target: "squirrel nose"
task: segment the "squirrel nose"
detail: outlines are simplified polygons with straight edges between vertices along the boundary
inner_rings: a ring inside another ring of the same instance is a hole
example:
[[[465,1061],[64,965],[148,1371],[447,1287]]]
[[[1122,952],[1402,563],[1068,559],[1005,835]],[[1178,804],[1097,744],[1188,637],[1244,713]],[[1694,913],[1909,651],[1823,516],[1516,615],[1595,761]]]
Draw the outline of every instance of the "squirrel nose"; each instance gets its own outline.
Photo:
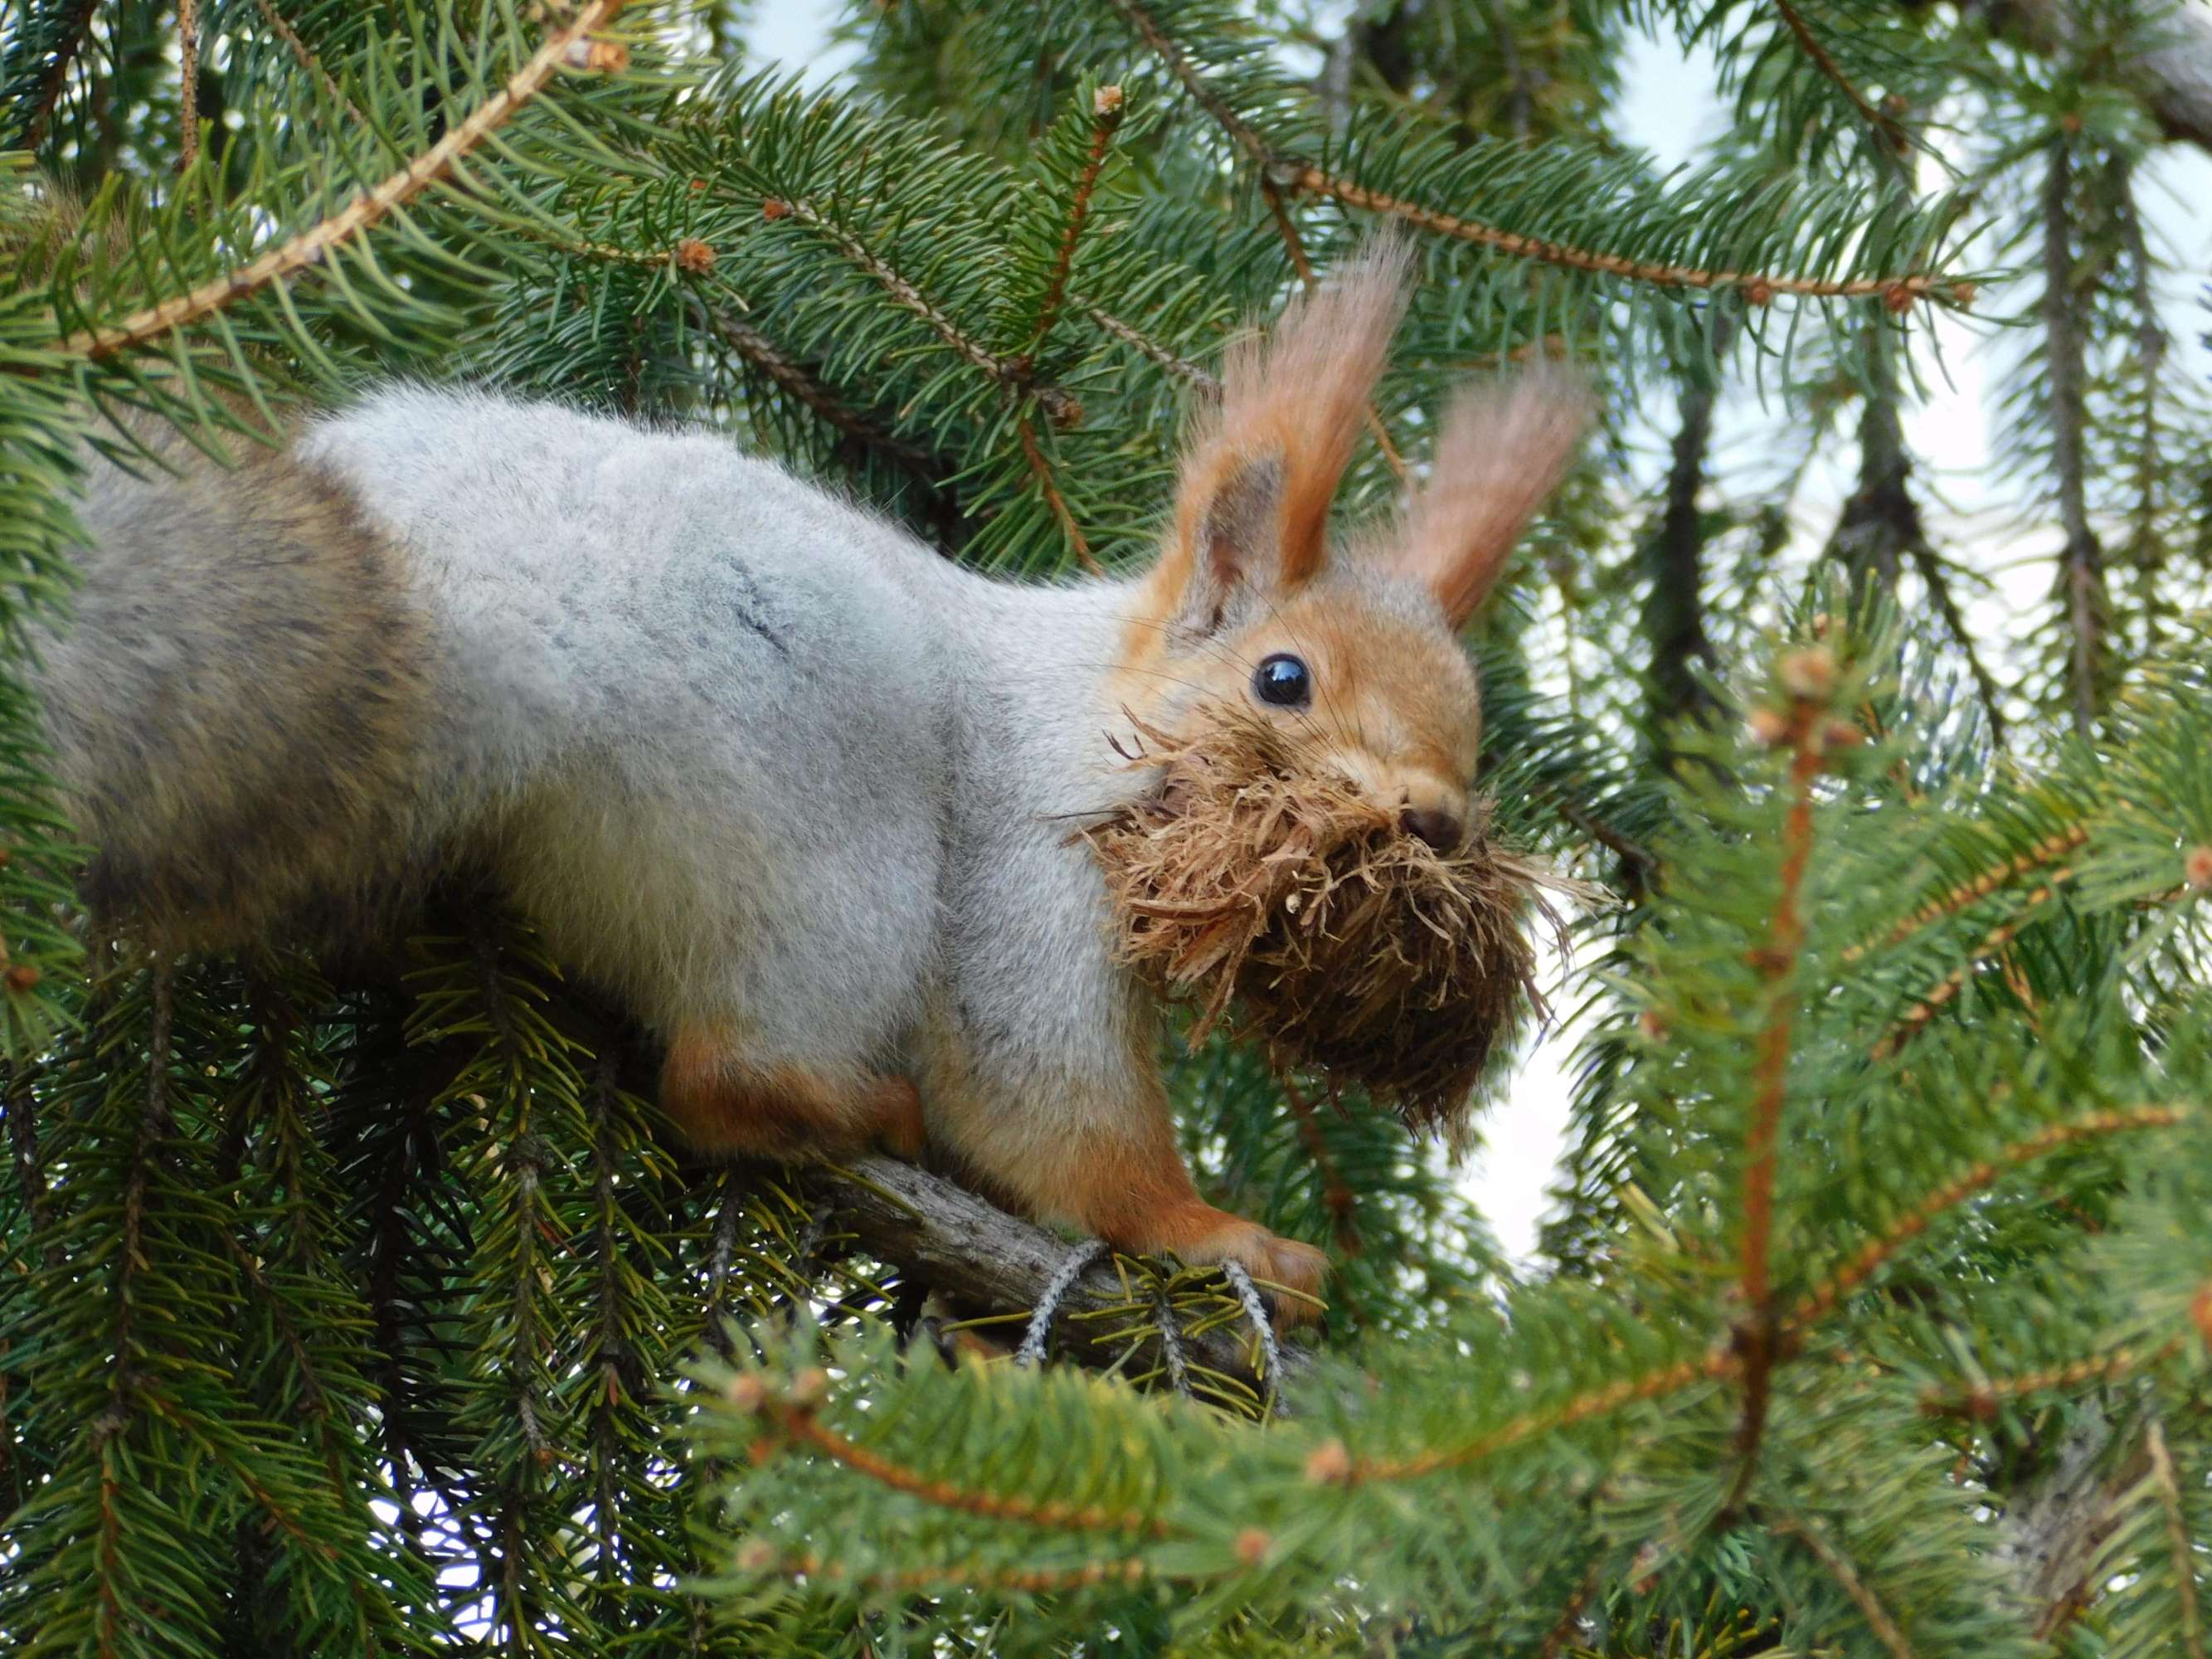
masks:
[[[1406,831],[1439,852],[1449,853],[1460,845],[1463,832],[1462,823],[1449,812],[1439,809],[1408,807],[1401,813],[1401,823]]]

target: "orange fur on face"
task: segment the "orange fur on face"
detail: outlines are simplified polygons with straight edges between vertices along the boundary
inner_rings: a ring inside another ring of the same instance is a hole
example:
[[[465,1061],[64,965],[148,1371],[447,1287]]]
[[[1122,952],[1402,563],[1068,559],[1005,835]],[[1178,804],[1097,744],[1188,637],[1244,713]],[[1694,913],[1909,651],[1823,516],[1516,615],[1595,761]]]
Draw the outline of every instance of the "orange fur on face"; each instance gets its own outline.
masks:
[[[1294,301],[1271,337],[1239,342],[1225,362],[1221,407],[1199,427],[1186,459],[1173,531],[1130,613],[1111,696],[1145,722],[1182,738],[1206,705],[1233,704],[1275,723],[1314,766],[1346,778],[1379,807],[1424,815],[1431,829],[1467,823],[1481,722],[1474,676],[1454,635],[1493,590],[1524,524],[1564,473],[1591,413],[1588,389],[1567,374],[1547,369],[1462,396],[1443,420],[1429,481],[1391,532],[1346,555],[1327,545],[1328,508],[1362,431],[1365,404],[1401,308],[1407,257],[1401,245],[1373,244],[1328,288]],[[1303,658],[1314,678],[1311,706],[1294,712],[1261,702],[1251,688],[1256,665],[1277,652]]]
[[[1358,589],[1322,581],[1306,585],[1250,623],[1178,650],[1176,636],[1150,615],[1133,618],[1125,637],[1131,670],[1121,678],[1122,706],[1150,724],[1172,729],[1204,718],[1206,707],[1234,706],[1270,721],[1316,771],[1341,775],[1381,808],[1440,811],[1462,823],[1468,822],[1481,730],[1480,701],[1474,672],[1455,640],[1441,624],[1370,603]],[[1296,711],[1260,702],[1251,687],[1256,665],[1278,652],[1295,654],[1307,664],[1315,691],[1310,707]]]

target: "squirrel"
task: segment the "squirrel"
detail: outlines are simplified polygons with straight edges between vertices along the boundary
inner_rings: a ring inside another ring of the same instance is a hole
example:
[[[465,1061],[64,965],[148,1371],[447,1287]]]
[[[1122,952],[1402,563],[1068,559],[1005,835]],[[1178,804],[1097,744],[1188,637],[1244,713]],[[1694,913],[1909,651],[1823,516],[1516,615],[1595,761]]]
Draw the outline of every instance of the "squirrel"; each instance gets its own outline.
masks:
[[[660,1102],[695,1149],[722,1156],[931,1155],[1004,1203],[1130,1251],[1242,1265],[1304,1299],[1320,1288],[1326,1255],[1206,1202],[1182,1158],[1159,1065],[1160,1010],[1115,957],[1101,877],[1067,823],[1147,786],[1121,757],[1137,724],[1176,732],[1229,701],[1281,723],[1303,759],[1346,775],[1439,848],[1463,836],[1481,722],[1475,677],[1456,637],[1579,444],[1588,397],[1557,374],[1463,396],[1439,425],[1432,479],[1389,529],[1335,547],[1327,520],[1403,304],[1406,255],[1387,246],[1358,257],[1334,286],[1294,299],[1272,334],[1231,344],[1218,405],[1196,424],[1159,556],[1141,573],[1044,584],[997,580],[948,561],[896,526],[709,433],[665,430],[483,392],[388,384],[232,468],[212,467],[174,434],[151,440],[163,468],[97,464],[86,495],[75,623],[41,638],[33,674],[67,809],[93,848],[87,902],[179,947],[227,948],[367,906],[464,860],[483,864],[562,962],[601,985],[665,1042]]]

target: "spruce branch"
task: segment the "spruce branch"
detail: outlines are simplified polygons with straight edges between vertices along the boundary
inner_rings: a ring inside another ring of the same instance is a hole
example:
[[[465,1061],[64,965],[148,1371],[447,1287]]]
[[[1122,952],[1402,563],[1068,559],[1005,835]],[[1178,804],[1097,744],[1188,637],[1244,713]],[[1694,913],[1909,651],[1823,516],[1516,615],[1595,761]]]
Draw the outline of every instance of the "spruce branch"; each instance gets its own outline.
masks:
[[[1850,1562],[1814,1522],[1795,1517],[1769,1522],[1775,1529],[1801,1540],[1842,1590],[1894,1659],[1914,1659],[1914,1652],[1897,1622]]]
[[[1482,245],[1510,256],[1664,288],[1739,291],[1753,305],[1765,305],[1776,294],[1820,298],[1879,298],[1890,312],[1901,313],[1920,301],[1941,301],[1964,307],[1975,298],[1975,284],[1924,274],[1856,279],[1827,279],[1724,270],[1718,270],[1632,259],[1502,229],[1394,196],[1296,161],[1285,161],[1274,167],[1274,178],[1298,189],[1393,218],[1431,234]]]
[[[259,1509],[299,1547],[327,1559],[334,1559],[337,1553],[332,1544],[317,1536],[294,1509],[284,1504],[259,1477],[252,1467],[223,1443],[223,1437],[208,1434],[198,1420],[169,1399],[161,1389],[142,1385],[136,1400],[149,1414],[161,1419],[185,1439],[198,1447],[214,1462],[222,1467]]]
[[[1948,973],[1935,989],[1911,1006],[1871,1049],[1871,1057],[1878,1061],[1891,1058],[1922,1030],[1964,989],[1977,963],[2002,951],[2034,918],[2030,913],[2056,896],[2059,883],[2071,875],[2063,870],[2054,875],[2051,881],[2030,891],[2022,898],[2018,913],[1990,928],[1968,954],[1967,961]]]
[[[198,88],[199,69],[199,21],[197,0],[177,0],[178,28],[180,55],[180,138],[179,171],[189,170],[196,162],[199,153]]]
[[[1030,420],[1025,413],[1017,422],[1017,433],[1026,461],[1042,496],[1084,570],[1095,575],[1103,572],[1056,483],[1052,466],[1042,452]]]
[[[762,331],[721,307],[700,304],[696,312],[713,333],[781,389],[830,425],[910,468],[942,465],[941,457],[871,422],[848,404],[829,386]]]
[[[2087,842],[2090,832],[2085,824],[2076,824],[2057,830],[2013,858],[1951,889],[1920,908],[1894,927],[1881,943],[1886,947],[1902,943],[1929,925],[1966,908],[2014,879],[2057,860]],[[1848,963],[1861,959],[1874,946],[1862,943],[1845,949],[1843,959]],[[2069,878],[2063,871],[2051,877],[2054,884]]]
[[[1776,9],[1794,40],[1816,67],[1842,93],[1861,117],[1893,152],[1902,156],[1910,148],[1911,139],[1895,118],[1873,105],[1845,74],[1814,32],[1800,10],[1789,0],[1771,0]]]
[[[1470,1440],[1398,1459],[1344,1459],[1340,1468],[1315,1477],[1353,1485],[1407,1480],[1465,1468],[1530,1439],[1676,1394],[1699,1382],[1729,1378],[1741,1369],[1742,1361],[1734,1345],[1723,1342],[1699,1355],[1642,1376],[1622,1379],[1588,1390],[1559,1405],[1528,1413]]]
[[[736,1171],[726,1170],[717,1178],[717,1211],[710,1240],[706,1276],[705,1335],[709,1345],[726,1363],[733,1358],[735,1350],[727,1328],[732,1307],[727,1295],[737,1255],[742,1212]]]
[[[1920,301],[1940,301],[1964,307],[1974,298],[1974,284],[1923,274],[1838,280],[1698,268],[1633,259],[1507,230],[1413,203],[1274,150],[1209,83],[1139,0],[1110,0],[1114,8],[1255,167],[1280,231],[1286,221],[1273,192],[1295,190],[1395,219],[1428,233],[1484,246],[1510,257],[1666,288],[1738,290],[1753,304],[1764,305],[1778,294],[1828,298],[1880,298],[1893,313],[1902,313]]]
[[[845,1437],[820,1421],[816,1401],[796,1387],[777,1391],[762,1377],[741,1376],[729,1391],[732,1403],[755,1410],[790,1443],[805,1447],[869,1480],[936,1506],[992,1520],[1016,1522],[1048,1529],[1076,1532],[1131,1532],[1164,1539],[1171,1530],[1164,1520],[1135,1510],[1115,1511],[1097,1506],[1032,1502],[1018,1496],[964,1486],[912,1470]]]
[[[1740,1465],[1727,1507],[1735,1509],[1748,1491],[1765,1427],[1780,1334],[1770,1293],[1773,1193],[1779,1126],[1788,1085],[1793,1019],[1798,1005],[1794,980],[1806,934],[1799,900],[1813,843],[1813,785],[1826,761],[1827,688],[1833,679],[1833,663],[1826,647],[1814,646],[1793,652],[1783,660],[1782,677],[1794,700],[1788,724],[1792,748],[1788,784],[1789,805],[1783,831],[1780,885],[1759,965],[1769,1005],[1757,1042],[1741,1202],[1743,1223],[1740,1285],[1745,1316],[1731,1338],[1742,1355],[1743,1407],[1733,1449]]]
[[[1632,884],[1640,890],[1660,871],[1662,863],[1656,854],[1630,835],[1554,785],[1540,782],[1537,791],[1550,805],[1560,820],[1617,855],[1631,873]]]
[[[272,0],[252,0],[257,12],[268,29],[284,45],[296,64],[310,76],[332,105],[358,121],[362,113],[350,101],[294,27],[276,9]]]
[[[2153,1350],[2124,1344],[2109,1351],[2015,1376],[1979,1379],[1963,1389],[1948,1391],[1931,1387],[1922,1393],[1919,1409],[1928,1416],[1960,1416],[1983,1420],[1995,1416],[2001,1403],[2039,1393],[2075,1391],[2088,1384],[2112,1382],[2141,1368],[2154,1366],[2181,1352],[2185,1340],[2178,1336]]]
[[[789,217],[816,231],[857,268],[874,278],[898,307],[920,319],[963,360],[1000,383],[1012,393],[1033,398],[1056,427],[1066,428],[1079,424],[1084,416],[1080,401],[1060,387],[1035,380],[1024,358],[1000,356],[965,332],[940,306],[886,261],[869,249],[855,234],[805,198],[769,198],[763,205],[764,215],[772,220]]]
[[[439,180],[538,94],[556,74],[580,58],[588,64],[587,39],[611,21],[626,0],[591,0],[568,26],[556,32],[486,101],[451,127],[431,146],[343,209],[236,270],[110,325],[69,335],[52,349],[58,356],[97,362],[147,345],[319,264],[336,249],[352,241]],[[26,366],[10,364],[12,373],[26,373]]]
[[[1330,1151],[1315,1109],[1292,1078],[1286,1073],[1279,1080],[1301,1142],[1323,1180],[1323,1205],[1329,1213],[1333,1235],[1340,1250],[1354,1256],[1364,1248],[1356,1220],[1357,1198]]]
[[[1596,1554],[1550,1630],[1547,1633],[1538,1654],[1538,1659],[1559,1659],[1582,1631],[1584,1613],[1603,1583],[1603,1571],[1608,1556],[1602,1550]]]
[[[956,1564],[887,1572],[860,1573],[809,1553],[779,1557],[771,1548],[746,1546],[738,1551],[737,1564],[741,1571],[820,1583],[830,1587],[876,1595],[907,1596],[920,1592],[947,1589],[1046,1595],[1116,1585],[1133,1587],[1149,1581],[1195,1582],[1207,1576],[1194,1571],[1168,1571],[1141,1558],[1101,1560],[1068,1568],[1018,1568]]]
[[[2154,1412],[2145,1424],[2145,1449],[2166,1529],[2181,1623],[2179,1633],[2186,1659],[2206,1659],[2203,1627],[2197,1594],[2197,1553],[2182,1504],[2182,1489],[2160,1419]]]
[[[106,1410],[88,1429],[99,1452],[100,1523],[94,1553],[101,1567],[97,1624],[103,1651],[116,1650],[119,1627],[127,1618],[120,1599],[124,1548],[121,1492],[126,1476],[121,1444],[144,1394],[134,1358],[139,1308],[138,1279],[148,1266],[144,1242],[149,1189],[161,1146],[174,1131],[169,1097],[173,1006],[173,963],[157,957],[150,969],[145,1094],[124,1189],[122,1230],[115,1269],[115,1312],[109,1340],[112,1358]]]
[[[33,1062],[23,1061],[9,1066],[5,1083],[5,1109],[19,1193],[34,1237],[45,1237],[44,1255],[49,1266],[58,1266],[63,1259],[60,1243],[50,1237],[52,1219],[49,1186],[40,1150]]]
[[[2077,730],[2089,733],[2102,710],[2108,673],[2110,599],[2106,585],[2103,550],[2087,515],[2087,371],[2078,306],[2071,201],[2072,161],[2070,145],[2063,135],[2051,143],[2040,196],[2041,234],[2045,283],[2042,302],[2052,444],[2051,453],[2064,544],[2060,555],[2059,592],[2068,629],[2067,681],[2069,702]]]
[[[1124,100],[1120,88],[1100,87],[1095,94],[1091,137],[1085,163],[1078,178],[1068,207],[1064,228],[1038,308],[1037,319],[1018,360],[1031,362],[1059,319],[1080,238],[1088,219],[1097,184],[1123,117]]]
[[[2167,137],[2212,153],[2212,16],[2200,0],[2180,0],[2161,10],[2152,26],[2136,30],[2091,66],[2101,76],[2141,99]],[[1977,7],[1998,29],[2024,39],[2033,50],[2049,55],[2069,55],[2080,31],[2079,15],[2067,0],[1981,0]]]
[[[50,58],[30,97],[21,131],[7,147],[34,151],[44,141],[46,125],[66,87],[70,68],[82,52],[98,0],[78,0],[63,15],[58,39],[50,48]]]
[[[943,1291],[994,1310],[1030,1310],[1036,1304],[1067,1253],[1064,1241],[1007,1214],[978,1196],[908,1163],[872,1156],[838,1170],[810,1171],[806,1189],[828,1207],[834,1224],[872,1255]],[[1064,1304],[1057,1346],[1076,1362],[1100,1368],[1149,1361],[1159,1346],[1150,1291],[1129,1285],[1112,1267],[1099,1264],[1085,1272]],[[1212,1376],[1212,1393],[1238,1411],[1255,1409],[1268,1389],[1240,1328],[1199,1319],[1182,1333],[1191,1370]],[[1242,1313],[1234,1298],[1224,1292],[1209,1295],[1209,1310],[1241,1324]]]
[[[1269,167],[1277,160],[1271,149],[1197,70],[1178,45],[1137,0],[1109,0],[1112,4],[1146,46],[1235,144],[1260,170],[1265,182]]]
[[[1072,304],[1103,331],[1122,342],[1172,375],[1197,388],[1207,399],[1218,399],[1222,390],[1220,380],[1200,366],[1175,354],[1085,297],[1078,295],[1073,298]]]
[[[1924,1196],[1880,1234],[1867,1242],[1838,1268],[1806,1293],[1783,1321],[1785,1329],[1800,1333],[1824,1317],[1936,1219],[1993,1184],[2006,1175],[2064,1147],[2105,1136],[2181,1125],[2190,1115],[2189,1108],[2152,1105],[2104,1111],[2047,1126],[1976,1164]]]

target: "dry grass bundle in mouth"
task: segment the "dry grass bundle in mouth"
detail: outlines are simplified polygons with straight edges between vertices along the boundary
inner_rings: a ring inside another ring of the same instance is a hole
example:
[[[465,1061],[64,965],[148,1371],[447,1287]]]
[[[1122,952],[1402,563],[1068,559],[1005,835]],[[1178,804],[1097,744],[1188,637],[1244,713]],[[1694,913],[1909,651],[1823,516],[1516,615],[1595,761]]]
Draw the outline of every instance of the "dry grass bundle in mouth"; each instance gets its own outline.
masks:
[[[1241,1033],[1261,1041],[1278,1071],[1314,1066],[1336,1087],[1355,1083],[1395,1107],[1411,1128],[1456,1128],[1492,1053],[1530,1010],[1542,1011],[1528,925],[1535,915],[1560,926],[1544,894],[1572,887],[1538,863],[1488,843],[1486,803],[1462,848],[1446,856],[1401,830],[1394,815],[1362,799],[1348,783],[1299,772],[1284,740],[1265,723],[1233,713],[1198,739],[1181,744],[1140,726],[1146,751],[1132,762],[1162,768],[1162,786],[1084,830],[1106,875],[1123,958],[1164,994],[1197,1006],[1196,1042],[1227,1016]]]

